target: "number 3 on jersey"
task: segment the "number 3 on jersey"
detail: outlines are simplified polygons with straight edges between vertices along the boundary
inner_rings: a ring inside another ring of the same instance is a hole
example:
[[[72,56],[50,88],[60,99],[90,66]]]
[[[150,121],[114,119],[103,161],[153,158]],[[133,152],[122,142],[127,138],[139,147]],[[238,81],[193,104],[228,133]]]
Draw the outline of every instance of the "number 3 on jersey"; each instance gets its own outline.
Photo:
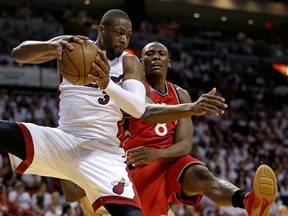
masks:
[[[166,126],[166,123],[157,123],[156,127],[155,128],[155,133],[159,136],[165,136],[167,134],[168,130]]]

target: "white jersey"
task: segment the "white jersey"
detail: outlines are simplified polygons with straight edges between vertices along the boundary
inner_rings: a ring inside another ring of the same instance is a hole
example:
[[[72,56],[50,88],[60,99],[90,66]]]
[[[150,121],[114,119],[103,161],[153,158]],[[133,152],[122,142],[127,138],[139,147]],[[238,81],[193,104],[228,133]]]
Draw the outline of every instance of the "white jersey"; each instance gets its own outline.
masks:
[[[59,97],[60,101],[59,106],[60,106],[59,117],[59,128],[64,131],[68,132],[78,137],[87,139],[94,140],[93,144],[89,143],[86,147],[94,150],[94,145],[98,142],[102,144],[119,147],[120,143],[119,139],[117,138],[118,126],[116,123],[122,121],[123,115],[120,109],[110,97],[99,87],[94,83],[84,86],[74,85],[64,79],[62,83],[59,86],[60,93]],[[110,67],[110,71],[109,75],[112,81],[119,85],[122,85],[123,71],[123,57],[128,53],[123,52],[121,56],[109,62]]]
[[[29,123],[17,123],[22,132],[25,142],[27,152],[26,159],[23,161],[16,156],[9,154],[10,159],[13,170],[20,173],[33,174],[71,180],[85,190],[87,196],[95,211],[98,211],[99,207],[104,204],[121,204],[132,205],[140,208],[141,204],[137,193],[129,175],[124,156],[125,154],[124,150],[120,145],[120,140],[117,138],[118,128],[117,122],[121,121],[123,117],[121,110],[109,97],[109,96],[94,84],[83,86],[74,85],[65,80],[60,85],[60,112],[59,128],[44,127]],[[120,57],[110,62],[110,76],[113,81],[119,85],[122,85],[123,71],[122,63],[125,52]]]

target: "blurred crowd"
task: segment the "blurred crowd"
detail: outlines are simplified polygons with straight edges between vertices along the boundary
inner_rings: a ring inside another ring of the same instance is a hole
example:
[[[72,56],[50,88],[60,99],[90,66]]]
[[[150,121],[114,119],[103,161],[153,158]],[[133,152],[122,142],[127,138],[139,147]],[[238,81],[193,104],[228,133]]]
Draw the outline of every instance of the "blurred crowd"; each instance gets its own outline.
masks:
[[[277,199],[272,208],[271,216],[275,216],[279,206],[288,204],[288,78],[278,72],[271,66],[271,62],[288,63],[288,40],[286,36],[276,35],[264,36],[260,34],[252,36],[243,31],[231,31],[209,28],[201,28],[193,26],[185,26],[176,19],[161,20],[153,18],[143,20],[136,29],[129,48],[140,57],[141,50],[145,44],[153,40],[160,41],[169,48],[172,62],[172,67],[168,75],[169,80],[187,89],[193,101],[216,86],[218,94],[224,97],[229,106],[224,115],[217,117],[208,116],[192,118],[195,130],[192,142],[193,148],[192,154],[204,162],[216,176],[229,181],[243,189],[252,189],[254,172],[260,164],[267,164],[272,167],[278,178],[278,194]],[[60,34],[81,34],[88,35],[92,40],[96,39],[100,15],[86,11],[77,11],[68,7],[64,13],[59,11],[40,8],[35,9],[26,5],[20,5],[17,9],[8,7],[1,7],[0,30],[0,65],[17,66],[10,58],[11,49],[26,39],[46,40]],[[47,216],[58,215],[84,215],[83,210],[79,202],[69,204],[65,202],[58,179],[28,175],[23,175],[12,173],[7,154],[1,153],[0,158],[1,194],[0,215],[43,215]],[[10,121],[25,121],[47,126],[56,127],[58,118],[57,93],[56,89],[37,89],[2,87],[0,91],[0,116],[4,119]],[[220,208],[204,197],[200,206],[196,208],[183,205],[175,205],[171,206],[177,216],[246,215],[244,211],[227,208]],[[43,67],[57,67],[51,64],[43,64]]]

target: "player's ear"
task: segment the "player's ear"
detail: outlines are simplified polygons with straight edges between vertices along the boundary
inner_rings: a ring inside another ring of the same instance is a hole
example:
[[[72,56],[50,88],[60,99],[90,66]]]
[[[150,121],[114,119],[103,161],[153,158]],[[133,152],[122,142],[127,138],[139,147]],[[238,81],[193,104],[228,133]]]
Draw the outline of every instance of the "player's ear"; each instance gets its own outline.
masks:
[[[143,59],[141,58],[139,59],[142,66],[143,68]]]
[[[168,68],[172,69],[171,68],[171,61],[172,60],[168,59]]]
[[[104,30],[104,26],[103,25],[99,25],[98,28],[98,34],[101,35],[103,34]]]

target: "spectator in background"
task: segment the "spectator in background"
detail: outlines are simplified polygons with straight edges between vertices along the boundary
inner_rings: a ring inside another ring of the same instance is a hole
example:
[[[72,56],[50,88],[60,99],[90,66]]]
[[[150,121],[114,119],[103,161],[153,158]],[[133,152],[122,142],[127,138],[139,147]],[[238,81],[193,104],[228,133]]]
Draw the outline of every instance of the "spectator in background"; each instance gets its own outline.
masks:
[[[14,187],[15,189],[9,192],[8,197],[9,202],[13,203],[12,204],[12,208],[15,209],[13,210],[19,214],[24,214],[25,211],[31,209],[32,200],[30,195],[29,192],[26,191],[24,186],[22,182],[21,181],[17,181]]]
[[[278,192],[275,200],[272,206],[271,207],[271,216],[276,216],[277,214],[277,212],[281,205],[282,207],[283,203],[283,202],[280,198],[280,193]]]
[[[13,61],[10,55],[8,54],[12,51],[10,51],[8,46],[4,40],[0,40],[0,65],[11,66],[13,65]]]
[[[288,206],[288,171],[285,176],[281,182],[279,188],[280,195],[283,202],[283,204]]]
[[[84,212],[81,206],[82,205],[76,205],[74,208],[74,215],[77,216],[84,216]]]
[[[61,216],[73,216],[72,206],[71,208],[70,204],[66,204],[63,206],[63,210]]]
[[[34,206],[38,206],[39,208],[39,210],[44,211],[42,210],[46,211],[49,207],[49,206],[52,202],[52,195],[48,192],[47,191],[47,186],[45,182],[41,182],[39,186],[37,191],[32,195],[32,202]]]
[[[44,196],[42,194],[38,194],[36,197],[34,202],[32,202],[32,210],[37,214],[41,216],[43,216],[47,210],[44,205]]]
[[[44,215],[45,216],[60,216],[61,214],[62,213],[58,214],[57,212],[55,204],[52,203],[50,204],[48,209]]]
[[[283,205],[279,206],[277,213],[277,215],[275,216],[288,216],[288,207],[286,205]]]
[[[35,175],[27,174],[22,174],[21,177],[21,181],[24,183],[26,190],[34,192],[35,191],[39,188],[42,178],[43,177]]]
[[[59,192],[57,191],[55,191],[51,193],[52,199],[52,208],[50,204],[49,210],[50,208],[55,209],[55,213],[59,216],[60,216],[63,210],[63,202],[62,197],[61,197]]]

